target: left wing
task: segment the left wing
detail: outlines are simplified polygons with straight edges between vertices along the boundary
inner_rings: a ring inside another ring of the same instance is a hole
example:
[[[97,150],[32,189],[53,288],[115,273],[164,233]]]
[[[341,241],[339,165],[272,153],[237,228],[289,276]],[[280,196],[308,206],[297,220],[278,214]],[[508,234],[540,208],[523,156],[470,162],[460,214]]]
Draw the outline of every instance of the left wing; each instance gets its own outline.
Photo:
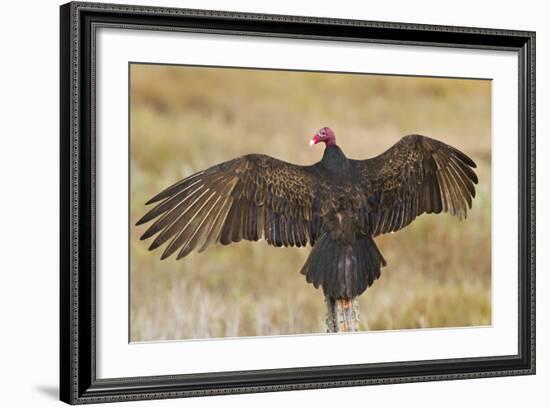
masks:
[[[298,246],[313,245],[318,236],[321,226],[319,208],[315,198],[322,182],[315,165],[309,166],[294,165],[265,155],[250,154],[214,166],[190,176],[169,187],[151,199],[146,204],[157,204],[138,221],[137,226],[155,220],[144,233],[140,239],[146,239],[156,235],[149,249],[152,250],[168,242],[160,259],[164,259],[179,250],[178,259],[197,249],[201,251],[215,243],[228,244],[242,240],[256,241],[265,238],[269,244],[276,246]]]

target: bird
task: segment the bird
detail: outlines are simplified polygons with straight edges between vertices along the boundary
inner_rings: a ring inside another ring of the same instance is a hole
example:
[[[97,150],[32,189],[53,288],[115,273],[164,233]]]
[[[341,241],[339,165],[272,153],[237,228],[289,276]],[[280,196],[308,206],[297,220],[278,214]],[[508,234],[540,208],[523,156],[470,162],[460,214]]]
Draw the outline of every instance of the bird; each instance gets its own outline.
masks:
[[[475,186],[478,182],[475,162],[458,149],[435,139],[417,134],[406,135],[382,154],[369,159],[359,160],[348,158],[337,144],[334,130],[324,126],[311,138],[310,145],[325,143],[322,159],[313,165],[295,165],[264,154],[248,154],[213,166],[186,177],[165,189],[147,201],[146,205],[156,204],[135,225],[142,225],[153,221],[141,236],[141,241],[156,236],[148,248],[153,250],[167,243],[160,259],[164,259],[177,252],[177,260],[196,250],[200,253],[213,244],[226,245],[244,240],[253,241],[265,240],[270,245],[278,247],[312,247],[300,273],[317,289],[321,287],[326,297],[348,299],[358,297],[380,277],[382,268],[387,262],[374,241],[374,237],[403,229],[421,214],[447,213],[465,219],[475,197]]]

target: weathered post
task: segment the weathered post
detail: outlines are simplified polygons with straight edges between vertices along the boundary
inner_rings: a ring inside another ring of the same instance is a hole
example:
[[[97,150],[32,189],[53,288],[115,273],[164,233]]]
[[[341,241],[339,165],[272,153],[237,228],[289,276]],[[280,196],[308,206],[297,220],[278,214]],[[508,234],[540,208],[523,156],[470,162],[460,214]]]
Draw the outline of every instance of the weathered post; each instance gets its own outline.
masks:
[[[331,333],[336,332],[354,332],[359,331],[359,307],[357,297],[351,298],[333,298],[326,296],[325,300],[327,307],[327,316],[326,320],[327,332]]]

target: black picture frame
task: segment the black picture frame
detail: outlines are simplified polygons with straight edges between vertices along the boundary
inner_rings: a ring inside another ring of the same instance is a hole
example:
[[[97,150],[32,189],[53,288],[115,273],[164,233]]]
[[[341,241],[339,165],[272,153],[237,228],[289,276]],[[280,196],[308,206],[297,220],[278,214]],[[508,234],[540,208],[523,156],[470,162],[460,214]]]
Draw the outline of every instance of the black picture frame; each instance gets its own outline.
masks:
[[[60,399],[71,404],[91,403],[320,388],[530,374],[535,374],[535,32],[321,18],[121,5],[73,2],[60,6],[60,220]],[[493,50],[517,51],[519,63],[519,160],[518,173],[519,225],[518,244],[519,352],[515,355],[436,360],[244,371],[103,379],[96,378],[95,308],[96,289],[95,284],[95,98],[94,41],[95,29],[100,26],[113,26],[136,30],[169,30],[258,36],[315,39]]]

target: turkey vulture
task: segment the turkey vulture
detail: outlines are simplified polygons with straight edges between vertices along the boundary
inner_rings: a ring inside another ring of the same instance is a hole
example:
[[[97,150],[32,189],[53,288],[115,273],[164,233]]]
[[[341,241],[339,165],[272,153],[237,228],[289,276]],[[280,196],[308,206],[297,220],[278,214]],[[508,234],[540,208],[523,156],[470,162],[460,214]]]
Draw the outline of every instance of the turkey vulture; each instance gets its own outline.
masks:
[[[157,235],[150,246],[150,251],[168,242],[160,259],[166,258],[176,252],[178,260],[197,248],[200,253],[213,243],[229,244],[243,239],[253,241],[265,239],[269,245],[303,247],[310,244],[313,248],[301,271],[317,289],[321,285],[326,296],[334,298],[353,298],[365,291],[380,275],[380,268],[387,263],[372,238],[378,235],[403,229],[422,213],[448,213],[464,219],[475,195],[474,185],[479,181],[472,168],[476,167],[474,161],[456,148],[431,138],[415,134],[406,136],[385,152],[371,159],[361,160],[348,159],[336,144],[334,131],[325,126],[315,134],[310,144],[325,143],[326,147],[321,162],[307,166],[294,165],[265,155],[250,154],[213,166],[181,180],[153,197],[146,204],[157,204],[138,221],[139,225],[155,220],[142,236],[142,240]]]

